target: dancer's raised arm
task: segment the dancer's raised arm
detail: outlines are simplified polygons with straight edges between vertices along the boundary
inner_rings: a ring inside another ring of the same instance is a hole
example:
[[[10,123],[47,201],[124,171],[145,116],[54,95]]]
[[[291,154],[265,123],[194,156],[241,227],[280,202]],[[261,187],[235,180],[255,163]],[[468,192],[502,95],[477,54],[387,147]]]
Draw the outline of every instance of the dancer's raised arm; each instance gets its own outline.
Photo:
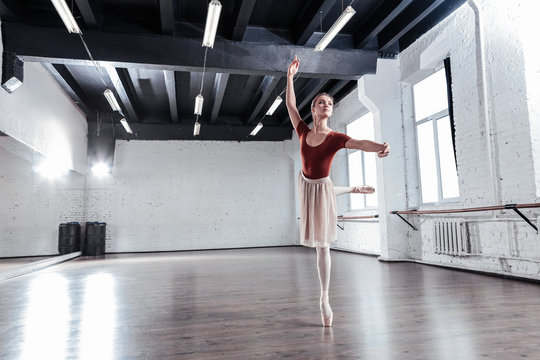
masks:
[[[301,117],[298,110],[296,106],[296,97],[294,91],[294,75],[297,73],[299,65],[299,60],[296,55],[294,59],[291,63],[288,68],[287,79],[286,100],[286,104],[290,119],[295,130],[297,126],[301,121]]]

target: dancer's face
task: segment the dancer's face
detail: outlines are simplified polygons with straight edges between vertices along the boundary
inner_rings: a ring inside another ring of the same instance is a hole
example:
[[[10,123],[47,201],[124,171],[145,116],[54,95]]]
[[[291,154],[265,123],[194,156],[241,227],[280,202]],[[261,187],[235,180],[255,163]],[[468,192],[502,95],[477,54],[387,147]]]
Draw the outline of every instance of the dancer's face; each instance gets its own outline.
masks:
[[[321,95],[315,99],[314,107],[312,108],[312,112],[315,118],[328,118],[332,115],[333,111],[333,101],[329,96],[325,95]]]

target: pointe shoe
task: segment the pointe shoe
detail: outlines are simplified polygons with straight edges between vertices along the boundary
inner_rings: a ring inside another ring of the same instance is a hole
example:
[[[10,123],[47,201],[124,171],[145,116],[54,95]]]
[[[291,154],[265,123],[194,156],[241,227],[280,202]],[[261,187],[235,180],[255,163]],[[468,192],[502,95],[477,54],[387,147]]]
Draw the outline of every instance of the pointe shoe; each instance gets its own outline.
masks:
[[[320,307],[322,322],[324,327],[331,327],[332,325],[333,317],[333,313],[328,302],[328,295],[326,294],[322,294],[324,295],[321,295]],[[325,312],[325,307],[328,311],[329,309],[329,314]]]

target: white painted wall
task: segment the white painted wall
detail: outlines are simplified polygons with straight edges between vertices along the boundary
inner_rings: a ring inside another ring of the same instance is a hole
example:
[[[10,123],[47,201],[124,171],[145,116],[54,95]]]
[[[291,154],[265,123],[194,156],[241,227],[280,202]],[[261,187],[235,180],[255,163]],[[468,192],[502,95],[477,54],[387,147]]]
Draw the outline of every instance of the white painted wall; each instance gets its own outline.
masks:
[[[24,84],[11,94],[0,88],[0,130],[12,137],[0,137],[0,257],[43,255],[58,254],[58,225],[63,222],[76,221],[85,221],[85,177],[73,171],[60,180],[52,182],[43,179],[32,171],[39,164],[35,161],[43,155],[83,174],[86,172],[87,126],[85,117],[44,68],[38,63],[24,63]],[[0,35],[0,54],[3,49]]]
[[[24,67],[24,84],[11,94],[0,88],[0,130],[26,144],[49,158],[63,163],[68,168],[84,174],[86,170],[87,132],[87,125],[85,116],[47,71],[38,63],[25,62]],[[0,39],[0,54],[4,50]],[[0,70],[2,61],[0,56]]]
[[[273,143],[269,142],[253,143],[181,141],[117,141],[112,176],[104,179],[88,178],[88,221],[107,222],[107,252],[188,250],[289,245],[298,244],[298,231],[295,210],[295,162],[291,156],[295,150],[288,142]]]
[[[377,167],[379,218],[381,245],[381,259],[387,260],[408,259],[409,247],[407,236],[408,229],[396,216],[390,215],[390,211],[406,208],[407,204],[406,187],[406,180],[404,132],[402,104],[402,95],[400,83],[400,67],[398,61],[379,59],[377,63],[377,74],[367,75],[358,80],[358,95],[360,100],[374,116],[375,141],[389,143],[391,150],[391,155],[386,158],[377,160]]]
[[[538,167],[540,132],[538,128],[537,72],[537,57],[531,60],[533,46],[518,23],[534,28],[538,26],[534,17],[526,15],[532,3],[527,0],[513,2],[476,0],[470,5],[466,4],[399,55],[401,76],[402,102],[407,169],[417,170],[414,146],[414,125],[412,109],[412,85],[430,73],[447,55],[451,57],[458,171],[461,198],[457,203],[436,205],[435,208],[456,208],[518,203],[538,202]],[[434,254],[434,227],[432,217],[410,217],[420,227],[419,231],[409,231],[409,257],[426,262],[528,277],[540,278],[540,236],[511,211],[464,214],[458,218],[469,223],[472,238],[480,244],[480,255],[458,257]],[[416,174],[406,175],[408,207],[414,207],[420,198]],[[540,209],[522,211],[538,223]]]
[[[83,223],[85,219],[85,177],[72,171],[66,176],[61,179],[52,181],[44,179],[33,171],[33,167],[37,164],[41,156],[24,145],[7,136],[0,136],[0,257],[33,256],[53,255],[58,254],[58,225],[62,223],[76,221]]]

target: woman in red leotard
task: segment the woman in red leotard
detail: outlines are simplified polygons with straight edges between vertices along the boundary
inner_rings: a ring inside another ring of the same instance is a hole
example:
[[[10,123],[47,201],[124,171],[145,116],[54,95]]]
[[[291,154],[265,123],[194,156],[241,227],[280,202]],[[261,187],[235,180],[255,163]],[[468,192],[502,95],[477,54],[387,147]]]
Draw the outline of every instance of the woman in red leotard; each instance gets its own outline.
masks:
[[[287,81],[286,104],[291,121],[300,141],[300,150],[302,161],[302,169],[298,178],[298,190],[300,205],[300,244],[309,247],[315,247],[317,252],[317,265],[321,289],[320,308],[323,326],[331,326],[333,315],[329,302],[328,294],[331,263],[329,245],[337,239],[337,217],[335,195],[348,192],[373,193],[374,189],[368,186],[349,188],[334,188],[329,176],[332,161],[337,151],[343,148],[356,149],[368,152],[376,152],[380,158],[386,157],[391,150],[387,143],[382,144],[367,140],[356,140],[344,134],[332,131],[328,126],[328,120],[332,114],[333,108],[333,98],[325,93],[318,94],[313,100],[311,107],[313,122],[312,130],[303,122],[296,106],[296,99],[293,86],[294,76],[298,70],[300,60],[296,56],[288,68]]]

